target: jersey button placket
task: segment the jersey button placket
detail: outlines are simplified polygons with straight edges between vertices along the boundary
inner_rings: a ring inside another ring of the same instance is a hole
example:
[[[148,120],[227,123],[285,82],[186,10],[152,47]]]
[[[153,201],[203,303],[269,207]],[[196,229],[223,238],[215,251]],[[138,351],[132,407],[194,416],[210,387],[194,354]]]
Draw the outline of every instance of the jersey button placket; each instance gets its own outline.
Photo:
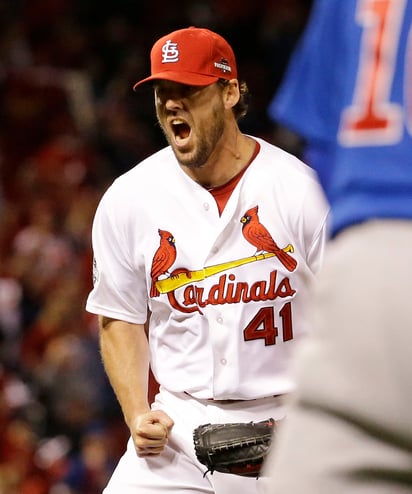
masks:
[[[216,320],[219,325],[223,325],[223,318],[222,316],[218,316],[216,319]],[[227,365],[227,359],[223,357],[220,360],[221,365],[223,366]]]

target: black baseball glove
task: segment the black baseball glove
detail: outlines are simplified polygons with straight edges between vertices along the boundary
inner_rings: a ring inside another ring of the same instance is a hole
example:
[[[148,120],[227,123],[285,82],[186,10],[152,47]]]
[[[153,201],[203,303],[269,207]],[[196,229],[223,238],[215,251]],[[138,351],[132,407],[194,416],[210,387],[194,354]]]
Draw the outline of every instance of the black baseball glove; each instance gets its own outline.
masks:
[[[265,421],[242,423],[210,424],[201,425],[194,430],[193,437],[196,455],[199,461],[207,467],[206,475],[209,471],[212,475],[214,471],[258,478],[264,459],[269,449],[276,426],[275,420],[271,418]]]

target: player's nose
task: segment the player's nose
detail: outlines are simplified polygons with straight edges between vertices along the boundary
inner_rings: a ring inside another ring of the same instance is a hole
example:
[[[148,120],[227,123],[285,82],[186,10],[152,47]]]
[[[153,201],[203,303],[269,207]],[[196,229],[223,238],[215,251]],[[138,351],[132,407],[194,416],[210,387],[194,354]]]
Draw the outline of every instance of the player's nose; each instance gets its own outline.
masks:
[[[183,105],[182,98],[177,95],[178,94],[172,94],[174,95],[170,95],[164,100],[163,104],[168,111],[174,111],[183,108]]]

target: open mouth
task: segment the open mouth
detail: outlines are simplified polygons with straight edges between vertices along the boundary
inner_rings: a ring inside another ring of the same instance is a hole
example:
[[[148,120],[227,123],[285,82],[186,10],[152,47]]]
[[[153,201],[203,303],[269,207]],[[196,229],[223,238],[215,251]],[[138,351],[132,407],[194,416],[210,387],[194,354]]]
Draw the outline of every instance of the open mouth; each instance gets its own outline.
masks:
[[[176,144],[181,145],[185,144],[189,138],[191,133],[191,129],[189,125],[185,122],[177,119],[172,122],[171,126],[174,136]]]

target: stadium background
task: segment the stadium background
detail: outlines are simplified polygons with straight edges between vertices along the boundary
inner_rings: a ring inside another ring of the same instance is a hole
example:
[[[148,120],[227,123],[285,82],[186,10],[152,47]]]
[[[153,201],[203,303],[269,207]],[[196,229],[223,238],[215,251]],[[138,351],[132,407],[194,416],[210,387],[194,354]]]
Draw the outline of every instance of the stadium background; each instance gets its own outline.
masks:
[[[288,148],[287,133],[279,139],[266,113],[268,104],[280,81],[290,54],[305,24],[311,5],[311,0],[208,0],[171,2],[162,0],[117,0],[111,3],[92,0],[0,0],[0,402],[0,494],[100,494],[123,449],[127,436],[119,408],[104,374],[98,352],[96,319],[84,312],[85,299],[91,287],[91,269],[90,228],[96,205],[104,190],[116,176],[165,144],[155,121],[152,96],[149,87],[137,95],[131,89],[134,82],[149,73],[148,53],[157,37],[178,28],[194,25],[213,29],[227,38],[237,54],[240,78],[247,81],[252,97],[249,114],[241,123],[242,130]]]

